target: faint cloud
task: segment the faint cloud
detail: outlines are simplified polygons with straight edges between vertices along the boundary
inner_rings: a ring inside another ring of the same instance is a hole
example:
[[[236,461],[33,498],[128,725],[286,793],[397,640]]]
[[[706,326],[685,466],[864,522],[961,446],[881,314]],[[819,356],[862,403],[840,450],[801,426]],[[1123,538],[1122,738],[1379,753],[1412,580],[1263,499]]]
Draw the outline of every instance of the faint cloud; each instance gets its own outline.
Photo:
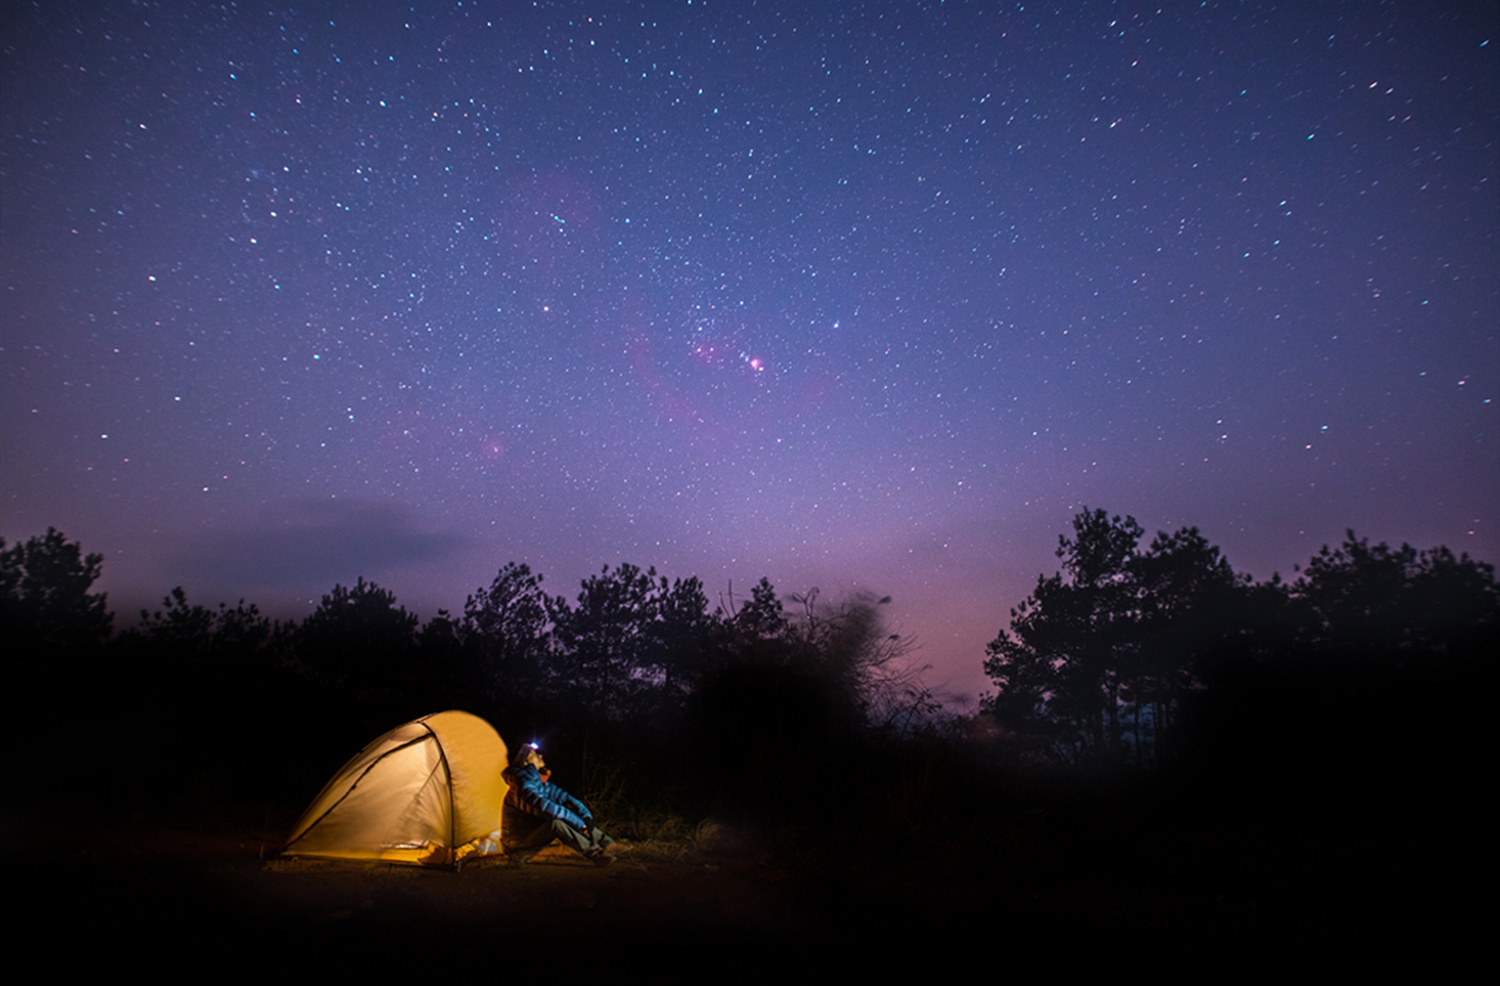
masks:
[[[421,531],[414,511],[403,505],[376,501],[300,501],[285,505],[279,517],[263,516],[247,521],[244,526],[212,533],[173,559],[191,584],[212,584],[235,593],[266,587],[330,586],[334,581],[351,581],[360,576],[372,577],[413,563],[428,562],[452,555],[462,543],[459,535]]]

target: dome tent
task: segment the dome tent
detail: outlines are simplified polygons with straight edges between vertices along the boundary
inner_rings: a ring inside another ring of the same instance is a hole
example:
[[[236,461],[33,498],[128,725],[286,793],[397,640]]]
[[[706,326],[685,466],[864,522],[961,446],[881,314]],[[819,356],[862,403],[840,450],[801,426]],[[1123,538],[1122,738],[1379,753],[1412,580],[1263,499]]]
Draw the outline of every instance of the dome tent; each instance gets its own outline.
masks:
[[[501,812],[507,786],[501,774],[508,762],[506,746],[489,722],[466,712],[448,711],[430,715],[393,729],[369,744],[334,775],[297,822],[282,851],[283,855],[395,861],[435,866],[457,866],[467,859],[500,853]]]

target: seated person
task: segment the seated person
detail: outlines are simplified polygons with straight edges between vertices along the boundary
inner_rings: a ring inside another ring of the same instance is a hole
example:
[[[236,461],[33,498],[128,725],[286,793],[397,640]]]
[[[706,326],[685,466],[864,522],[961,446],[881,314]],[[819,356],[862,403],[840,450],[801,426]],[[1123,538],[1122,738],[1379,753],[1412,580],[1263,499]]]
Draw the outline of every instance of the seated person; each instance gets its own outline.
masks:
[[[592,813],[587,806],[547,779],[551,775],[535,742],[521,746],[503,775],[509,786],[504,802],[502,843],[506,853],[523,863],[556,839],[573,848],[595,865],[606,865],[614,861],[609,849],[616,842],[594,824]]]

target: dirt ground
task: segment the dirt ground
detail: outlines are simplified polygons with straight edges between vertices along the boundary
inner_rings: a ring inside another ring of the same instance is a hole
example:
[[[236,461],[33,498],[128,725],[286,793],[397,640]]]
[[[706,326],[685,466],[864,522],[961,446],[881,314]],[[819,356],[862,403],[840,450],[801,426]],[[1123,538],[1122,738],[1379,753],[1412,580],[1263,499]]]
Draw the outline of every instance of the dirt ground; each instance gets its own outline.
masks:
[[[1013,971],[1113,966],[1122,954],[1151,954],[1156,962],[1194,966],[1268,962],[1276,956],[1362,956],[1374,964],[1403,943],[1378,899],[1308,884],[1243,878],[1253,870],[1231,860],[1267,850],[1235,842],[1192,850],[1196,858],[1214,860],[1207,875],[1167,878],[1122,873],[1094,879],[1050,850],[1036,867],[999,872],[908,865],[894,858],[833,863],[756,850],[705,853],[686,843],[639,844],[610,867],[596,867],[558,846],[519,868],[502,859],[478,861],[456,872],[397,865],[273,858],[282,833],[221,826],[189,831],[139,823],[89,829],[30,813],[2,817],[5,883],[21,914],[8,925],[19,941],[44,941],[55,960],[81,972],[107,969],[222,970],[284,975],[292,966],[361,974],[499,967],[567,978],[603,975],[626,982],[698,974],[736,981],[833,960],[845,973],[917,972],[980,955]]]
[[[636,844],[609,867],[597,867],[557,845],[519,867],[502,858],[473,861],[460,872],[380,863],[274,858],[281,832],[240,830],[188,831],[137,823],[89,831],[73,825],[50,829],[44,816],[4,816],[4,883],[22,903],[19,940],[47,940],[58,960],[79,971],[141,967],[175,970],[224,967],[280,975],[290,962],[363,973],[500,966],[571,978],[608,973],[615,980],[659,979],[664,972],[700,971],[720,979],[783,967],[810,955],[857,948],[877,931],[900,931],[894,914],[878,930],[844,918],[845,907],[829,900],[820,881],[799,877],[796,866],[770,862],[764,853],[702,853],[685,844]]]
[[[446,966],[473,963],[579,970],[649,968],[683,961],[683,953],[726,948],[788,952],[805,944],[795,879],[750,857],[704,857],[683,846],[637,846],[610,867],[596,867],[563,847],[552,847],[519,868],[503,858],[473,861],[460,872],[378,863],[273,858],[281,833],[187,831],[130,825],[99,830],[49,829],[40,816],[7,817],[4,830],[6,886],[22,900],[21,937],[75,939],[79,947],[62,952],[68,964],[190,966],[203,960],[273,966],[289,957],[377,971],[436,962]]]

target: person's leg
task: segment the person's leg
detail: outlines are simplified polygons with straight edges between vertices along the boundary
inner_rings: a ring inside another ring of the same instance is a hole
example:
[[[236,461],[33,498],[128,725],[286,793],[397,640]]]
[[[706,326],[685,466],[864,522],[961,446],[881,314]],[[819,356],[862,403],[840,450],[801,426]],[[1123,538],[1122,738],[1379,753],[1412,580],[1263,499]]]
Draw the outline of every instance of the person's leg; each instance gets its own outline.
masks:
[[[541,824],[531,831],[514,838],[508,833],[503,845],[506,854],[519,862],[524,862],[534,856],[552,842],[555,836],[554,825]]]
[[[596,826],[591,826],[587,832],[575,828],[560,820],[552,822],[551,832],[558,840],[574,849],[586,857],[597,861],[600,857],[615,841]]]

